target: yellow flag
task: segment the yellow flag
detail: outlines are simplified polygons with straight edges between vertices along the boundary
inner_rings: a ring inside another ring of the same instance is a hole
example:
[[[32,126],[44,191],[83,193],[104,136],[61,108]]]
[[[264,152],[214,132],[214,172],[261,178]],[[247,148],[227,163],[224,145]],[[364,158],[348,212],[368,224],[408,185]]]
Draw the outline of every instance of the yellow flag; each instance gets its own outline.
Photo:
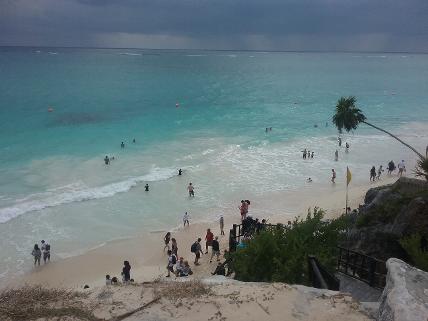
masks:
[[[352,175],[348,167],[347,168],[347,175],[346,173],[347,180],[347,184],[348,186],[352,178]]]

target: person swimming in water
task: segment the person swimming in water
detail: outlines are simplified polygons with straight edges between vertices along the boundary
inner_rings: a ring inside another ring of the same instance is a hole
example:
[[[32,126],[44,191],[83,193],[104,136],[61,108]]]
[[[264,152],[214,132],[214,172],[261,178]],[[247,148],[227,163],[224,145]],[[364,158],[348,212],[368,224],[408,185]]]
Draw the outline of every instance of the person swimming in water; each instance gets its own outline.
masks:
[[[105,165],[109,165],[110,161],[109,157],[106,155],[104,159]]]
[[[148,192],[149,190],[149,186],[146,182],[145,189],[145,191]]]
[[[121,142],[121,148],[125,148],[125,146],[124,142]]]
[[[134,138],[132,142],[135,143],[136,143],[136,139]]]
[[[308,183],[312,182],[312,180],[310,176],[307,180]]]
[[[182,175],[182,171],[181,167],[178,171],[178,175],[181,176]]]

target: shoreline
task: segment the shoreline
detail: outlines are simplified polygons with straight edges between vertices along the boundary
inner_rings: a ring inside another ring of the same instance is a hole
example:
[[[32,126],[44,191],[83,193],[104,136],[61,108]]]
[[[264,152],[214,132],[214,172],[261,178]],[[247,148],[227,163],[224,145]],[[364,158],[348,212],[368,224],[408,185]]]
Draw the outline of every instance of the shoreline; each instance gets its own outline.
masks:
[[[132,267],[131,276],[138,283],[150,281],[166,275],[166,253],[162,251],[164,231],[158,230],[107,242],[76,256],[59,259],[54,258],[52,262],[29,270],[20,276],[16,276],[0,285],[0,288],[9,287],[18,287],[24,284],[42,284],[49,287],[62,287],[80,289],[86,284],[91,287],[104,285],[105,275],[120,277],[120,273],[124,259],[130,261]],[[326,211],[325,218],[334,218],[341,214],[345,206],[345,191],[339,183],[337,185],[308,191],[279,192],[271,193],[267,197],[251,201],[250,215],[255,218],[266,218],[272,223],[285,223],[297,216],[306,215],[308,208],[319,207]],[[176,226],[170,229],[172,236],[176,238],[178,243],[178,255],[189,261],[195,277],[209,276],[216,266],[216,262],[209,263],[208,255],[201,255],[201,265],[193,266],[194,255],[190,251],[190,246],[199,237],[203,238],[201,243],[203,250],[205,245],[204,238],[206,229],[210,227],[214,234],[219,236],[221,251],[228,248],[228,238],[231,225],[240,222],[239,211],[230,207],[223,215],[225,220],[225,236],[220,236],[219,222],[191,222],[190,226],[185,228]],[[373,187],[390,184],[396,181],[399,177],[385,175],[382,180],[374,183],[353,186],[349,186],[349,207],[355,208],[362,203],[367,190]]]

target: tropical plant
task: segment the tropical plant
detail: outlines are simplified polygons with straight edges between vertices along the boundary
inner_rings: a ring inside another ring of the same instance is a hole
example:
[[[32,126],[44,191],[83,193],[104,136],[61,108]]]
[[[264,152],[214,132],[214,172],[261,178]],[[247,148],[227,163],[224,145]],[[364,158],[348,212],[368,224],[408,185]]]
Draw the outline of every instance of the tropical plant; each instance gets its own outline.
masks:
[[[336,112],[332,119],[333,122],[340,132],[344,129],[348,132],[357,128],[360,123],[363,123],[367,125],[385,133],[397,140],[417,154],[420,158],[424,159],[423,155],[421,154],[414,148],[400,139],[396,136],[389,132],[370,123],[366,121],[366,117],[359,108],[356,107],[356,99],[353,95],[348,97],[341,97],[338,101],[336,107]]]
[[[417,162],[417,165],[415,170],[414,171],[416,176],[423,177],[428,181],[428,158],[424,157],[426,158],[421,157]]]
[[[322,265],[333,273],[337,262],[336,246],[343,237],[346,226],[346,217],[327,221],[323,219],[324,211],[316,208],[313,214],[309,213],[305,220],[296,217],[290,226],[276,226],[264,230],[246,243],[246,247],[238,249],[232,256],[236,279],[243,281],[264,282],[281,282],[310,285],[307,255],[315,255]]]

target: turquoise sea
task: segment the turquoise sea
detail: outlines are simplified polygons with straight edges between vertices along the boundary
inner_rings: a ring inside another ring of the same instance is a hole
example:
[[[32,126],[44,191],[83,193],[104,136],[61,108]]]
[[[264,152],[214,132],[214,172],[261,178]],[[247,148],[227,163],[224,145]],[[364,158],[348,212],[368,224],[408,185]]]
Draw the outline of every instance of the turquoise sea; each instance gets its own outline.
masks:
[[[344,95],[356,95],[359,105],[371,122],[398,134],[424,152],[428,139],[428,55],[410,54],[231,52],[219,51],[174,51],[118,49],[12,48],[0,48],[0,243],[0,278],[15,275],[31,268],[31,246],[43,238],[50,242],[56,257],[69,257],[114,239],[132,236],[140,232],[172,228],[180,224],[183,211],[190,211],[193,220],[211,220],[236,205],[241,198],[258,199],[271,192],[297,192],[328,185],[331,168],[336,168],[339,174],[348,166],[353,170],[354,184],[367,182],[369,167],[403,159],[411,165],[415,156],[408,150],[381,133],[362,126],[353,134],[343,136],[352,146],[348,155],[341,150],[340,163],[333,162],[337,133],[330,122],[337,99]],[[304,147],[315,152],[314,160],[302,162],[301,151]],[[185,188],[191,180],[196,187],[196,198],[189,200]],[[103,158],[107,155],[116,157],[108,167],[104,165]],[[143,186],[150,183],[151,191],[145,194]],[[307,176],[315,180],[309,187],[306,181]],[[178,167],[184,170],[183,176],[177,177]],[[265,127],[272,127],[272,131],[265,133]],[[124,149],[119,148],[122,141],[127,145]]]

